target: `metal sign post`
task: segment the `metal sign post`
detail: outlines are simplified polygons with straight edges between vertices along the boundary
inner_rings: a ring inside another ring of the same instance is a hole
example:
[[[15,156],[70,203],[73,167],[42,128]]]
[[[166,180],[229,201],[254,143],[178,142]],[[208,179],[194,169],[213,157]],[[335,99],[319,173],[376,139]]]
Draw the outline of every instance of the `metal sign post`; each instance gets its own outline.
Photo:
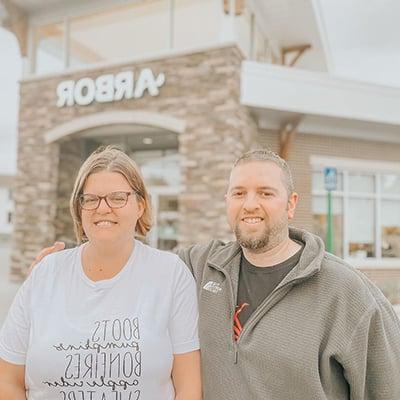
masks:
[[[328,167],[324,169],[324,184],[327,191],[328,206],[327,215],[327,221],[326,244],[326,248],[328,252],[333,253],[334,251],[333,223],[333,218],[332,195],[332,191],[336,190],[337,184],[337,172],[336,168]]]

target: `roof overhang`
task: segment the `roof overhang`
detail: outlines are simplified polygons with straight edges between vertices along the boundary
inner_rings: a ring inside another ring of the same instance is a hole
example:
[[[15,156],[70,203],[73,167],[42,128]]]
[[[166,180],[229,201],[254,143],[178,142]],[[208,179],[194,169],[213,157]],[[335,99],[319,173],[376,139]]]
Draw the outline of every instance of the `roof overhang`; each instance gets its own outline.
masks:
[[[335,136],[339,136],[400,143],[400,115],[398,111],[400,102],[400,89],[341,79],[333,78],[326,74],[249,61],[244,61],[242,65],[241,78],[241,103],[249,107],[257,118],[260,128],[269,129],[276,129],[300,116],[304,117],[298,127],[298,132]]]

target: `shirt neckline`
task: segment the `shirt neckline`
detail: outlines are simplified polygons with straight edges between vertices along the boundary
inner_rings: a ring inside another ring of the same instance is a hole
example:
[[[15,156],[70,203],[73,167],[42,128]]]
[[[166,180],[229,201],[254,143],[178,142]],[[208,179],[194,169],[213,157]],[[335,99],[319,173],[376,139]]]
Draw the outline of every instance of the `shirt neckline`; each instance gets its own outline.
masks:
[[[142,245],[139,241],[134,239],[134,244],[133,249],[127,261],[123,267],[116,275],[109,279],[107,279],[96,281],[91,280],[86,274],[83,269],[82,258],[82,252],[87,243],[85,243],[79,246],[77,256],[77,267],[80,277],[86,284],[92,288],[97,289],[106,289],[115,285],[127,272],[127,271],[131,269],[130,267],[135,264],[139,254],[141,250]]]

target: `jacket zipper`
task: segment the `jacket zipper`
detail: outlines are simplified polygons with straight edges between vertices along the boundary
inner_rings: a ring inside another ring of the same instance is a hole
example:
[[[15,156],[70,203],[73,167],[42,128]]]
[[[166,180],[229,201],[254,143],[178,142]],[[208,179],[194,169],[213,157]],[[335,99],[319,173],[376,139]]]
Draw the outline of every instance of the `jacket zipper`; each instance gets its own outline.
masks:
[[[222,268],[214,264],[209,263],[209,267],[210,266],[214,268],[223,273],[227,281],[228,279],[231,295],[231,313],[230,317],[231,321],[231,342],[233,347],[234,353],[234,358],[233,360],[234,364],[238,364],[238,347],[244,333],[246,333],[259,320],[258,316],[265,313],[265,308],[277,297],[282,294],[282,290],[285,288],[287,289],[282,297],[288,292],[291,286],[309,278],[315,274],[313,272],[311,275],[299,277],[296,279],[294,279],[275,289],[265,301],[265,304],[251,316],[249,322],[245,324],[238,340],[236,342],[233,334],[234,314],[236,305],[235,304],[235,299],[234,290],[231,278],[229,274]]]
[[[264,311],[270,304],[274,302],[275,299],[280,297],[283,298],[288,292],[293,285],[307,279],[311,276],[298,278],[288,282],[274,290],[267,299],[264,300],[265,302],[261,308],[257,310],[250,316],[249,323],[245,324],[237,342],[235,342],[236,347],[235,348],[235,363],[239,362],[238,361],[238,347],[241,341],[243,336],[255,325],[255,323],[259,321],[259,316],[264,314],[269,311]]]
[[[234,290],[231,278],[225,270],[221,269],[217,269],[222,272],[225,277],[225,278],[229,283],[231,298],[231,309],[230,313],[231,325],[231,340],[233,347],[234,353],[234,357],[233,361],[236,365],[238,361],[238,345],[234,338],[233,331],[234,318],[235,310],[235,299]]]

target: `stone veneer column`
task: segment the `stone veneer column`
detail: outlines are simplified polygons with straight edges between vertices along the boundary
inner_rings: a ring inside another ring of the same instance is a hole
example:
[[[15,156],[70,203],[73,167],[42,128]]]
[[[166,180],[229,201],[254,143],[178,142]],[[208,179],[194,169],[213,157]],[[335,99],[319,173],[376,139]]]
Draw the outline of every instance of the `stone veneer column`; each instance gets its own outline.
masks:
[[[232,164],[238,156],[256,145],[257,135],[257,127],[247,109],[240,104],[240,72],[242,57],[238,49],[233,48],[229,51],[221,52],[213,57],[206,58],[196,67],[204,73],[204,78],[199,83],[192,95],[187,98],[187,126],[185,134],[180,137],[180,149],[183,159],[182,169],[184,180],[185,190],[180,197],[180,245],[205,242],[213,238],[228,240],[232,238],[226,217],[224,197]]]
[[[20,125],[19,140],[26,141],[27,145],[18,149],[18,170],[14,188],[14,197],[15,207],[13,224],[14,228],[12,244],[11,265],[11,279],[15,281],[24,278],[26,269],[37,254],[39,249],[52,243],[55,237],[54,221],[56,216],[57,200],[58,158],[59,147],[57,143],[45,146],[41,137],[33,122],[31,127],[28,123]]]

